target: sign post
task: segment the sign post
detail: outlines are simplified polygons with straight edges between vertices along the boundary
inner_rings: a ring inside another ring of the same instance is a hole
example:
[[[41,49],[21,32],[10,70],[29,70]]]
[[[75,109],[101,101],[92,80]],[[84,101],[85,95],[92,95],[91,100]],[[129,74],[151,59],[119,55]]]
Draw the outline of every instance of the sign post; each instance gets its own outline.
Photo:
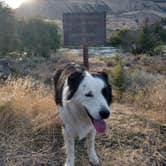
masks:
[[[89,70],[89,60],[88,51],[88,47],[85,43],[83,46],[83,63],[85,67]]]

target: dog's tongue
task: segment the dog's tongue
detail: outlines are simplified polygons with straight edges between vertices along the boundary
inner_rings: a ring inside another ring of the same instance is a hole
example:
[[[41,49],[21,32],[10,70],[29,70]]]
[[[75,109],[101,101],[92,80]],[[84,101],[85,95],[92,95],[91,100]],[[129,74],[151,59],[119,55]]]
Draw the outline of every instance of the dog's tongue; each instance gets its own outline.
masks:
[[[106,131],[106,124],[104,120],[99,120],[93,119],[93,123],[95,128],[98,133],[102,133]]]

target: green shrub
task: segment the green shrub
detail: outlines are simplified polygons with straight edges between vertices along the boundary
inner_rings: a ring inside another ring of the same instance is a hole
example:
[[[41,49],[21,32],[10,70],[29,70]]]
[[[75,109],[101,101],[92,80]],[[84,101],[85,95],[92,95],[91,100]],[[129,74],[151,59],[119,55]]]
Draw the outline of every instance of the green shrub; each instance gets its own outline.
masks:
[[[121,30],[116,33],[112,38],[111,36],[110,43],[111,45],[116,46],[122,47],[122,48],[126,50],[129,49],[130,49],[130,47],[132,44],[132,35],[130,31],[126,29],[122,30]]]
[[[36,55],[49,56],[49,52],[52,51],[56,51],[60,46],[60,37],[56,24],[49,22],[44,21],[40,19],[34,18],[36,19],[31,19],[27,21],[25,21],[23,20],[18,22],[18,33],[20,40],[21,41],[20,46],[22,50],[27,52],[29,56],[30,55]]]
[[[152,56],[155,55],[162,55],[164,54],[163,47],[166,43],[166,30],[162,22],[159,22],[152,25],[145,24],[142,29],[135,31],[123,30],[116,32],[116,33],[110,40],[110,44],[112,44],[114,46],[118,46],[122,48],[126,51],[129,51],[135,54],[140,54],[144,53]]]
[[[164,55],[165,51],[164,53],[164,46],[162,45],[160,45],[154,48],[154,54],[156,55],[160,55],[160,56]]]
[[[121,99],[124,91],[126,90],[128,82],[128,78],[126,74],[123,66],[121,62],[121,59],[119,59],[119,61],[117,57],[118,63],[117,64],[114,68],[110,73],[109,75],[111,84],[112,84],[113,88],[115,91],[118,99]]]
[[[164,42],[162,39],[161,35],[160,34],[162,30],[162,27],[161,27],[157,24],[151,27],[147,26],[146,26],[143,28],[139,36],[138,36],[136,47],[136,52],[139,53],[145,53],[151,55],[156,55],[156,52],[161,54],[162,53],[161,51],[161,47],[159,46],[162,46]],[[160,47],[160,51],[159,49]]]

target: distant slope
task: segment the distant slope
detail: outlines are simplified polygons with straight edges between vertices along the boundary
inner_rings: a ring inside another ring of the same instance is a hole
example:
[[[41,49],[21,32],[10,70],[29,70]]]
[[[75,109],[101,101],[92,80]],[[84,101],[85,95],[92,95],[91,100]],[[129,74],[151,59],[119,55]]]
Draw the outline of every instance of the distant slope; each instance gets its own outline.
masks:
[[[25,3],[20,6],[20,8],[16,9],[16,16],[21,17],[29,18],[30,17],[39,16],[43,18],[50,19],[62,19],[62,16],[63,12],[72,11],[78,12],[81,11],[101,11],[106,10],[108,14],[108,19],[111,24],[108,24],[109,29],[113,29],[113,30],[117,29],[126,28],[131,28],[135,29],[136,28],[140,25],[148,18],[149,23],[150,22],[154,22],[158,20],[162,17],[166,17],[166,0],[39,0],[33,0],[33,1]]]

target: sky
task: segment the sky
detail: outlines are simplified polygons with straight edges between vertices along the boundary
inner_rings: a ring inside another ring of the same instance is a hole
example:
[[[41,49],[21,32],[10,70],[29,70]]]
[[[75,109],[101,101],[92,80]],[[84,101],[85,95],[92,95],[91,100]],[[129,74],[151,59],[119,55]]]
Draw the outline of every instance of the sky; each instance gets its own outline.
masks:
[[[12,8],[17,8],[24,2],[29,1],[27,0],[4,0],[6,3],[7,4]]]

